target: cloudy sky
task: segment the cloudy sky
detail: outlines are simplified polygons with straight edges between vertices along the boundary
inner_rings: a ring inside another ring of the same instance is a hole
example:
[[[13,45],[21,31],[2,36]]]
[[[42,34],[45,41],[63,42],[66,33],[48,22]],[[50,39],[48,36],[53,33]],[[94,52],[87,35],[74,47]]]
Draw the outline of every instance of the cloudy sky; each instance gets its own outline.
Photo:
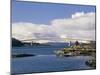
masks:
[[[20,40],[27,39],[38,39],[42,38],[46,39],[47,38],[52,38],[46,40],[50,42],[51,41],[64,41],[63,38],[71,38],[80,39],[91,40],[95,40],[95,10],[95,6],[78,5],[64,4],[56,4],[44,3],[26,2],[17,2],[13,1],[12,6],[12,37],[16,38]]]

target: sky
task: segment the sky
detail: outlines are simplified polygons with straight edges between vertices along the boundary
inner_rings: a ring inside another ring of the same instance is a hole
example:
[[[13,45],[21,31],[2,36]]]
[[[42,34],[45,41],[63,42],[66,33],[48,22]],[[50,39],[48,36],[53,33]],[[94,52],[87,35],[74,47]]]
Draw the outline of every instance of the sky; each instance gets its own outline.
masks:
[[[12,4],[12,36],[16,38],[21,40],[21,39],[38,38],[48,38],[48,37],[52,38],[56,38],[56,41],[60,41],[64,40],[60,38],[71,38],[84,39],[88,39],[95,40],[95,13],[96,11],[95,6],[83,5],[79,5],[63,4],[47,3],[29,2],[25,2],[13,1]],[[55,41],[51,39],[49,39],[47,40],[50,41]]]

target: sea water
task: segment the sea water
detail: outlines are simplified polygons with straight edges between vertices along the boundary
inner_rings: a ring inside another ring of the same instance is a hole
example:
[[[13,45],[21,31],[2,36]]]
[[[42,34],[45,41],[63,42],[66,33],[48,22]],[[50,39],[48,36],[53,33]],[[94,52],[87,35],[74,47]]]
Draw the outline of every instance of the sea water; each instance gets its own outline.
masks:
[[[59,50],[65,47],[69,47],[67,45],[69,44],[54,44],[50,46],[35,46],[31,47],[33,46],[28,47],[30,46],[26,47],[13,47],[12,50],[12,54],[34,54],[35,56],[28,57],[16,58],[12,58],[11,65],[11,73],[18,74],[27,73],[31,73],[46,72],[62,71],[77,70],[90,69],[92,69],[85,64],[86,61],[91,59],[93,57],[87,56],[82,56],[66,57],[61,57],[55,56],[57,55],[53,52]]]

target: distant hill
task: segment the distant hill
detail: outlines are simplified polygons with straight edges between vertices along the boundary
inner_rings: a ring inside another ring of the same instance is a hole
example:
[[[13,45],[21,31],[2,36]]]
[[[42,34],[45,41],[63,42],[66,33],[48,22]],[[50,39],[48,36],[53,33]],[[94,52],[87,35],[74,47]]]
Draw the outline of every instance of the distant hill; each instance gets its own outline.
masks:
[[[16,47],[19,46],[23,46],[24,44],[20,41],[18,39],[12,38],[12,46]]]
[[[30,43],[26,42],[22,42],[19,40],[15,38],[12,38],[12,47],[16,47],[27,46],[50,46],[50,44],[42,44],[35,42],[31,43],[30,41]]]

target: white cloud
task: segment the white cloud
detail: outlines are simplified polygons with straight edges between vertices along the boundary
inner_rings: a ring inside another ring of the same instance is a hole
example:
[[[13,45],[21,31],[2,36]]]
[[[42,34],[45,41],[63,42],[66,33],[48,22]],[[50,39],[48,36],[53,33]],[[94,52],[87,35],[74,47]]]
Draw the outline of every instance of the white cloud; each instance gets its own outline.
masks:
[[[40,24],[26,23],[13,23],[12,28],[12,36],[18,39],[22,39],[35,38],[45,38],[49,37],[54,38],[57,40],[62,40],[60,39],[63,35],[65,38],[65,36],[69,38],[85,39],[88,39],[95,40],[95,13],[91,12],[90,13],[78,12],[74,13],[76,14],[72,14],[72,17],[67,19],[68,18],[62,19],[56,19],[52,21],[51,20],[51,25]]]
[[[20,40],[33,39],[31,38],[35,39],[44,38],[53,37],[57,37],[56,33],[54,31],[53,33],[52,26],[46,25],[41,24],[41,25],[34,24],[30,23],[13,23],[12,28],[12,37],[14,37]]]
[[[57,29],[57,31],[56,32],[61,35],[62,33],[62,35],[66,35],[68,37],[78,38],[89,39],[93,39],[94,41],[95,37],[95,13],[87,13],[85,14],[84,12],[84,15],[81,15],[75,18],[74,16],[74,18],[64,19],[57,19],[52,21],[53,28]]]
[[[85,13],[83,12],[79,13],[81,12],[76,12],[78,13],[72,14],[72,18],[76,18],[82,16],[84,16]]]

